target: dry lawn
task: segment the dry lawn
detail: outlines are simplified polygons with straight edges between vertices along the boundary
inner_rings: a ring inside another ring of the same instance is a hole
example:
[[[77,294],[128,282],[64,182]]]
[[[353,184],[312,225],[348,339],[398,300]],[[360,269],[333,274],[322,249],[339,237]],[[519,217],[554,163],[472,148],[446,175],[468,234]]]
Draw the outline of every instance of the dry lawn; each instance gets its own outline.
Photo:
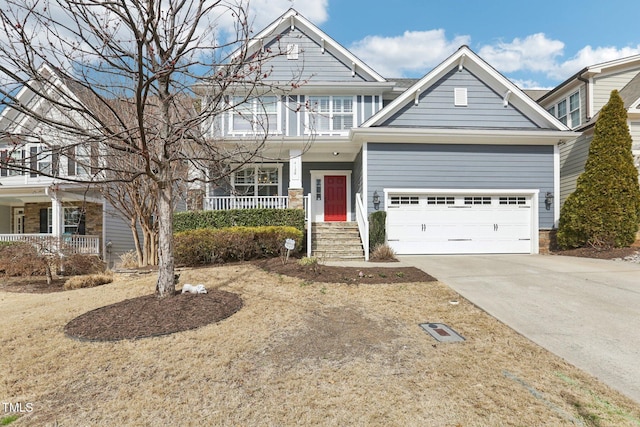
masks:
[[[91,309],[153,292],[155,276],[135,277],[116,276],[114,283],[100,287],[48,294],[23,294],[0,292],[0,312],[2,316],[0,402],[31,403],[34,409],[10,425],[104,426],[307,425],[416,426],[576,426],[640,426],[639,406],[509,329],[438,282],[382,285],[310,284],[297,279],[265,273],[248,264],[182,271],[181,283],[200,283],[242,295],[245,307],[226,320],[194,330],[156,338],[108,343],[81,342],[65,337],[63,327],[71,319]],[[464,343],[439,344],[417,325],[424,322],[444,322],[466,338]]]

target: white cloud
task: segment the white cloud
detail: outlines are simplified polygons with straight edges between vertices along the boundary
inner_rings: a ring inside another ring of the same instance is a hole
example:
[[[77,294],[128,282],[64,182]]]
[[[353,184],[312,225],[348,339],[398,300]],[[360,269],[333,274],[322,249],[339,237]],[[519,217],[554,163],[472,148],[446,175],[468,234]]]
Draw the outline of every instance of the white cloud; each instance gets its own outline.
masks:
[[[253,27],[256,31],[260,31],[289,9],[293,8],[310,21],[319,26],[325,22],[328,18],[328,0],[299,0],[295,1],[289,0],[252,0],[250,3],[250,10]]]
[[[585,67],[630,56],[640,54],[640,43],[636,47],[630,46],[621,48],[611,47],[598,47],[594,48],[588,45],[577,52],[577,54],[568,60],[561,63],[553,70],[549,73],[549,77],[555,79],[564,80],[568,78]]]
[[[403,35],[394,37],[368,36],[363,39],[352,44],[349,48],[353,53],[384,77],[400,77],[408,75],[424,74],[454,52],[461,46],[469,43],[471,37],[464,35],[455,37],[451,40],[447,40],[444,29],[426,31],[406,31]]]
[[[554,40],[547,38],[542,32],[525,37],[524,39],[516,38],[510,43],[506,43],[500,42],[495,45],[491,45],[483,46],[478,52],[481,57],[490,64],[501,72],[506,73],[524,70],[536,72],[549,72],[556,69],[556,59],[562,56],[564,48],[564,43],[558,40]]]

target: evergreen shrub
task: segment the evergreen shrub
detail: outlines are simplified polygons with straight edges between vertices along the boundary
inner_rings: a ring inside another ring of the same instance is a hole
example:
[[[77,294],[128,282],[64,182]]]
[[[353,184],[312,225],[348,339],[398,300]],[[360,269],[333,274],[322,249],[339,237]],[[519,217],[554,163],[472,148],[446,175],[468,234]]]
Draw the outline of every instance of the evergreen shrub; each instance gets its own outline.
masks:
[[[237,210],[213,211],[194,211],[178,212],[174,214],[174,233],[197,229],[206,228],[212,228],[217,229],[237,226],[246,227],[275,226],[287,226],[294,227],[304,233],[305,225],[304,210],[300,209],[235,209]]]
[[[386,228],[385,224],[386,220],[386,211],[376,211],[369,215],[369,245],[370,251],[379,246],[385,244]]]
[[[598,247],[625,247],[634,243],[640,220],[640,187],[638,181],[638,172],[634,164],[632,152],[632,140],[627,123],[627,113],[619,93],[615,89],[611,94],[609,101],[602,109],[597,120],[584,172],[578,178],[576,190],[567,199],[562,207],[557,236],[558,245],[563,249],[591,246]]]

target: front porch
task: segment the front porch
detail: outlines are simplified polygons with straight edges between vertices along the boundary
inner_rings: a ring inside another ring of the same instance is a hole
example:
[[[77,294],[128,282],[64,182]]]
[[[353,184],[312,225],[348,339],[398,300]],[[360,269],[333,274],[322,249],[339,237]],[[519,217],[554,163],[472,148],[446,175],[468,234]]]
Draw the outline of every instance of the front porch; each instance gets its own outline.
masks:
[[[102,255],[103,218],[103,206],[100,200],[79,192],[72,188],[63,190],[57,185],[46,185],[30,187],[3,185],[0,197],[0,242],[27,242],[38,248],[41,252],[58,253],[66,255],[80,254]]]
[[[0,234],[0,242],[24,242],[32,244],[37,247],[40,251],[47,253],[62,253],[66,255],[75,254],[100,255],[100,236],[85,235],[81,236],[73,235],[54,236],[50,234],[40,233],[32,233],[26,234]]]

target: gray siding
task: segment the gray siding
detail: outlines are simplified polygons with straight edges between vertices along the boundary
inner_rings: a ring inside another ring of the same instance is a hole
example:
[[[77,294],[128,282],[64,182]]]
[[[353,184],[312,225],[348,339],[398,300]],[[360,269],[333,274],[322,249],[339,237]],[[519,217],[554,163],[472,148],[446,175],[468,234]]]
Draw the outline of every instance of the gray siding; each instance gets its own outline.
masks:
[[[104,223],[105,227],[104,231],[105,235],[105,243],[111,241],[112,245],[111,255],[105,254],[105,260],[110,264],[109,268],[120,262],[119,255],[135,249],[132,233],[128,225],[128,221],[126,221],[116,213],[116,211],[109,205],[107,205],[105,214]]]
[[[575,191],[578,178],[584,169],[588,155],[590,144],[593,138],[593,134],[587,135],[584,134],[576,139],[565,144],[559,145],[560,159],[560,202],[562,206],[570,194]]]
[[[535,124],[510,104],[505,108],[503,104],[503,94],[499,94],[494,91],[466,69],[459,72],[456,67],[420,95],[419,105],[415,105],[413,99],[403,108],[383,124],[383,126],[416,127],[488,128],[538,128]],[[468,106],[454,106],[454,88],[467,88]]]
[[[289,28],[264,47],[276,54],[282,52],[283,54],[267,60],[263,66],[263,70],[272,70],[267,80],[284,81],[298,80],[329,81],[367,81],[356,69],[356,75],[352,77],[352,69],[351,64],[345,64],[336,57],[327,48],[322,54],[322,47],[297,27],[292,32]],[[299,44],[299,59],[287,59],[286,50],[288,44]]]
[[[7,234],[11,233],[11,211],[9,206],[0,206],[0,233]]]
[[[358,193],[362,194],[364,189],[363,174],[363,151],[362,148],[357,155],[354,161],[353,166],[353,172],[352,176],[353,180],[353,193]]]
[[[495,145],[393,144],[368,143],[368,212],[373,212],[372,195],[376,189],[381,196],[384,188],[482,189],[540,189],[539,212],[539,224],[541,229],[549,229],[553,227],[553,210],[547,211],[544,206],[545,192],[554,192],[553,153],[553,146],[507,146]]]

